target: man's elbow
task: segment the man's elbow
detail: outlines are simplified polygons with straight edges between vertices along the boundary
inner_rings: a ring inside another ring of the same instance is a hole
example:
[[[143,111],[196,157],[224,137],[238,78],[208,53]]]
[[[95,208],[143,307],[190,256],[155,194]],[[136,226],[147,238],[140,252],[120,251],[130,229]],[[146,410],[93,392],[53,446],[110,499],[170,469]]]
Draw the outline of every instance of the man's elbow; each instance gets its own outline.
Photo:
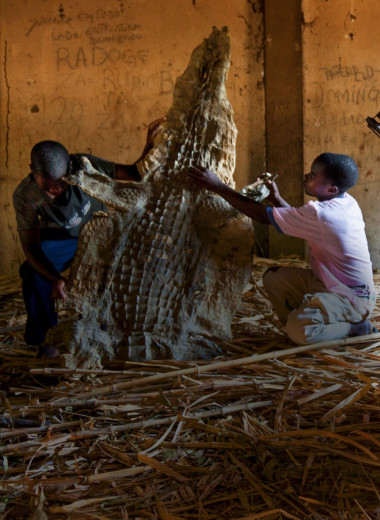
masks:
[[[249,216],[255,221],[262,224],[270,224],[270,221],[267,215],[266,209],[267,208],[263,206],[259,208],[255,208],[255,211],[250,215]]]

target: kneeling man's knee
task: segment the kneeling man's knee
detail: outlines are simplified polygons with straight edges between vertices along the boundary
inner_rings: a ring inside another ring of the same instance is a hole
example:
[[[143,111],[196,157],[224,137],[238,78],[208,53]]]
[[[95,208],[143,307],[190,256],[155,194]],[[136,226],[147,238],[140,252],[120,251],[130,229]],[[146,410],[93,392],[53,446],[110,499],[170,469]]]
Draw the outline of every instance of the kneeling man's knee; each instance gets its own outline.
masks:
[[[320,332],[320,329],[323,328],[323,323],[312,323],[300,316],[297,310],[295,310],[289,313],[286,324],[284,329],[289,338],[295,343],[301,345],[314,343],[319,340],[316,339]]]

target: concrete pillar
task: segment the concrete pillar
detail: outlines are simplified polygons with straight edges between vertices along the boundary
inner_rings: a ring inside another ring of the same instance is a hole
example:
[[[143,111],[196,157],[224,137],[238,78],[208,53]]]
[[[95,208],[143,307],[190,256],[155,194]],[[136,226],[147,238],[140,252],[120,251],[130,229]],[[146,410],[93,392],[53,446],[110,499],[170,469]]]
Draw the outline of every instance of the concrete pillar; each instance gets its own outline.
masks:
[[[281,194],[289,204],[296,206],[302,205],[304,201],[302,180],[303,172],[303,92],[302,69],[302,21],[301,0],[266,0],[264,17],[265,23],[265,67],[266,155],[267,171],[279,174],[278,183]],[[273,257],[292,254],[304,256],[304,242],[298,239],[279,234],[270,225],[268,233],[268,256]]]

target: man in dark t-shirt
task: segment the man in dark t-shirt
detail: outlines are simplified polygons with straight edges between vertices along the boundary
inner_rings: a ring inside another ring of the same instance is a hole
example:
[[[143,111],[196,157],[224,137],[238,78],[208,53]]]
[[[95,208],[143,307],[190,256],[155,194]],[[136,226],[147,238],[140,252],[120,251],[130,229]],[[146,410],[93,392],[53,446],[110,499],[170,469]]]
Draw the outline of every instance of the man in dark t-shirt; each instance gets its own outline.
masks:
[[[31,172],[17,187],[13,195],[13,201],[16,214],[18,232],[26,258],[20,269],[24,299],[28,316],[24,338],[28,344],[41,346],[45,338],[46,331],[57,323],[57,316],[53,300],[67,297],[64,291],[65,279],[61,273],[68,268],[76,251],[79,234],[83,225],[90,220],[95,211],[106,210],[104,205],[84,192],[78,187],[67,184],[62,178],[72,170],[81,168],[80,158],[85,155],[97,170],[119,180],[139,181],[140,177],[136,165],[153,146],[154,137],[161,128],[165,117],[151,123],[148,128],[147,141],[141,156],[136,162],[130,165],[117,164],[88,154],[69,154],[63,145],[54,141],[42,141],[34,146],[31,153]],[[58,351],[52,347],[40,348],[39,355],[50,357],[58,356]]]
[[[18,185],[13,195],[13,199],[16,215],[18,232],[39,228],[41,241],[50,240],[62,240],[72,238],[78,238],[82,226],[91,219],[93,212],[107,209],[103,204],[84,192],[81,188],[67,184],[62,184],[63,190],[57,197],[53,198],[35,178],[36,174],[32,172]],[[80,157],[87,157],[95,169],[115,179],[116,164],[89,154],[69,154],[70,167],[75,170],[81,168]],[[124,174],[124,179],[139,181],[139,175],[136,168],[132,165],[124,167],[129,170]],[[57,150],[59,143],[45,141],[37,144],[37,150],[43,146],[50,146]]]

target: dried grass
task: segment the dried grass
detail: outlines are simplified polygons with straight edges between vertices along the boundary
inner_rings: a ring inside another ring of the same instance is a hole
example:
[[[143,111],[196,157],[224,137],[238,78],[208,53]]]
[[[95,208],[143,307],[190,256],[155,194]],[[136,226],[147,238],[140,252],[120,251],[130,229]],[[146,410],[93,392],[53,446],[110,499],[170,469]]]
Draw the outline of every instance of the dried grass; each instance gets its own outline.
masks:
[[[115,363],[102,371],[68,371],[51,362],[36,360],[34,351],[28,350],[22,336],[25,318],[18,280],[0,280],[3,291],[0,319],[0,352],[2,376],[0,450],[2,478],[0,485],[0,519],[52,519],[142,519],[183,520],[187,519],[270,520],[284,519],[301,520],[359,520],[380,518],[380,334],[342,342],[322,344],[294,352],[294,346],[284,335],[262,290],[261,275],[269,265],[304,265],[297,258],[288,258],[278,261],[255,258],[254,274],[233,325],[234,341],[222,344],[225,357],[209,362],[154,361],[143,363]],[[380,325],[380,310],[377,306],[372,323]],[[376,287],[380,287],[380,276],[375,274]]]

